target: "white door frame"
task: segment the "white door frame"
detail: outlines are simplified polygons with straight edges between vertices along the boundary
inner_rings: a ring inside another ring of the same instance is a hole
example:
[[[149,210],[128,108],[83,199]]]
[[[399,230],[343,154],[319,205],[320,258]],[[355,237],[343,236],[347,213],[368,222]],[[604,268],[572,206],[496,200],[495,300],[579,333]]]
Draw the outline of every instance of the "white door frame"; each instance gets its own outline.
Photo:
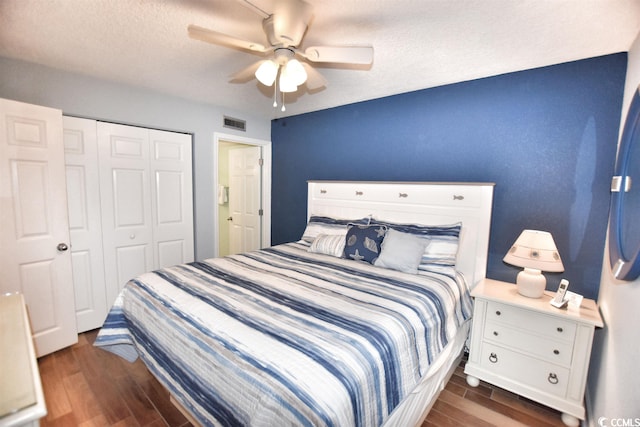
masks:
[[[261,189],[263,214],[262,221],[262,238],[263,246],[267,247],[271,245],[271,179],[272,149],[270,140],[264,140],[217,132],[214,132],[213,147],[213,186],[211,190],[214,203],[213,215],[214,247],[214,256],[219,256],[219,209],[217,201],[218,177],[218,158],[220,141],[224,141],[242,144],[258,146],[262,146],[262,152],[263,164],[261,172]]]

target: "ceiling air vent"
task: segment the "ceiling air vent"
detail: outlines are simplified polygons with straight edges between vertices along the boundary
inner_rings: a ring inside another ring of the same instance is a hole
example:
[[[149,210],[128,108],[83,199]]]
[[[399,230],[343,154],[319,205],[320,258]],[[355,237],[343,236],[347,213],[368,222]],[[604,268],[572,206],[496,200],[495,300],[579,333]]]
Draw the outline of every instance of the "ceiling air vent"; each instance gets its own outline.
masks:
[[[234,130],[246,131],[246,122],[247,121],[238,119],[225,116],[224,117],[224,121],[223,126],[229,128],[236,129]]]

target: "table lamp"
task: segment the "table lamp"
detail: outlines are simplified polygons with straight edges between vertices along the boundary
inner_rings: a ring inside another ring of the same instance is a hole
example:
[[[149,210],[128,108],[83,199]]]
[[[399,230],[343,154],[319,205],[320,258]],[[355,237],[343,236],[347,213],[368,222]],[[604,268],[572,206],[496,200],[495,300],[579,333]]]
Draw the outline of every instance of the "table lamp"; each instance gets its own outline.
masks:
[[[518,293],[524,296],[532,298],[541,298],[546,288],[546,279],[541,271],[552,272],[564,272],[564,267],[552,236],[549,232],[533,230],[523,230],[503,260],[506,263],[519,267],[523,267],[525,269],[518,273],[516,282]]]

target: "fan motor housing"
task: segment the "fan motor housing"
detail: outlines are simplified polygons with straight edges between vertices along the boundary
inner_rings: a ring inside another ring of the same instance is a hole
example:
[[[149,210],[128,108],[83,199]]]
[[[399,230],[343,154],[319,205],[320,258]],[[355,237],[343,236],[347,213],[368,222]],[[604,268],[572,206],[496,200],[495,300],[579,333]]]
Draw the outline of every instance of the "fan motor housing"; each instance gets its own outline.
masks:
[[[288,29],[292,34],[276,34],[276,28],[274,15],[271,15],[263,20],[263,29],[271,46],[296,47],[300,44],[302,37],[306,31],[307,27],[306,23],[300,22],[289,23]],[[281,23],[280,27],[282,27]]]

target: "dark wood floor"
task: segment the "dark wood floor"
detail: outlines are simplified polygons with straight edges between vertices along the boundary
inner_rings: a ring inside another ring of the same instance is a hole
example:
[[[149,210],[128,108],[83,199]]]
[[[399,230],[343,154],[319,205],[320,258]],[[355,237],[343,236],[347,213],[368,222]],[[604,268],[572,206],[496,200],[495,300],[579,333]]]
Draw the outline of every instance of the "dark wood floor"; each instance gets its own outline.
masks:
[[[433,406],[422,427],[441,426],[445,427],[452,426],[458,427],[465,426],[534,426],[538,427],[557,426],[565,426],[561,420],[559,412],[482,381],[477,389],[466,384],[466,376],[463,371],[465,361],[463,360]]]
[[[151,427],[170,426],[190,426],[187,420],[170,402],[168,393],[147,370],[143,363],[139,360],[132,364],[106,351],[93,347],[97,331],[79,334],[79,342],[75,345],[39,359],[39,365],[48,413],[47,417],[41,420],[41,426],[147,426]]]
[[[47,417],[41,420],[41,426],[136,426],[140,427],[181,426],[192,426],[171,403],[167,392],[139,360],[132,365],[117,356],[92,346],[97,330],[80,334],[78,344],[39,359],[39,365],[48,413]],[[445,426],[562,426],[559,413],[482,382],[478,389],[467,386],[461,364],[429,414],[422,427]]]

